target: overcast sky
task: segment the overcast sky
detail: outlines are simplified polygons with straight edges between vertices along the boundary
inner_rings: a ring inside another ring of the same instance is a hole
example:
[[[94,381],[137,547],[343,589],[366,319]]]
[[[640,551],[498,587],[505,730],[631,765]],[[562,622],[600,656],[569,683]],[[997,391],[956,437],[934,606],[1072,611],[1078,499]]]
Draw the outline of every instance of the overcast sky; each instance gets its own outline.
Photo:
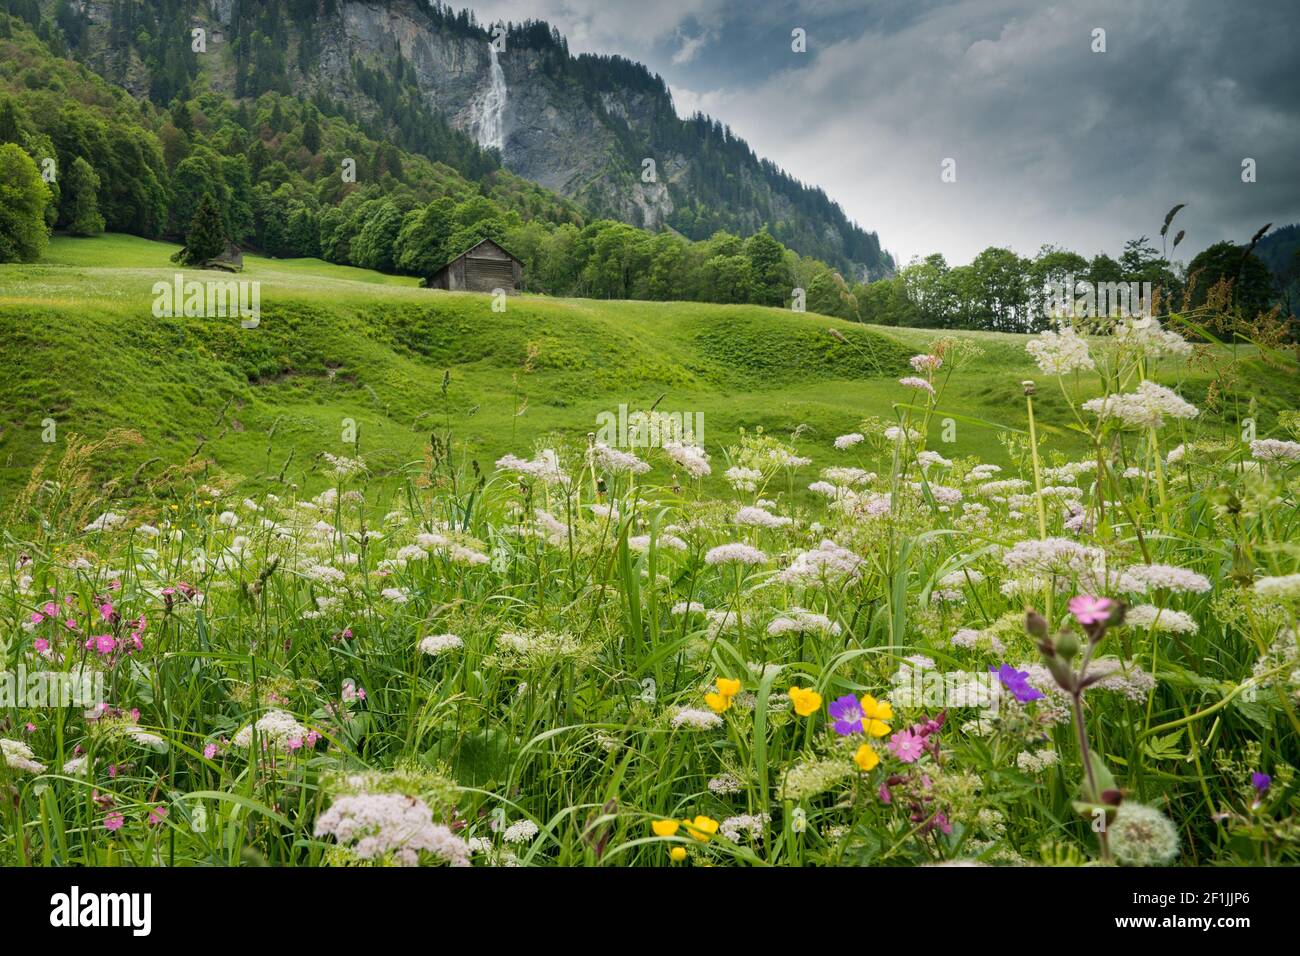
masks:
[[[1259,225],[1300,221],[1300,74],[1296,60],[1300,15],[1299,0],[1089,0],[1055,3],[1044,0],[794,0],[487,0],[470,3],[481,20],[541,18],[560,28],[574,52],[619,53],[643,62],[668,81],[680,114],[699,108],[729,125],[755,149],[803,181],[819,185],[902,262],[937,251],[960,264],[991,244],[1031,255],[1044,243],[1118,255],[1124,240],[1143,234],[1156,237],[1166,211],[1177,202],[1189,203],[1176,223],[1188,233],[1176,256],[1184,261],[1215,240],[1247,241]],[[791,52],[791,29],[807,31],[807,53]],[[1242,160],[1255,159],[1257,182],[1242,183]],[[941,182],[941,163],[955,159],[956,183]],[[1093,30],[1105,29],[1105,52],[1093,52]]]

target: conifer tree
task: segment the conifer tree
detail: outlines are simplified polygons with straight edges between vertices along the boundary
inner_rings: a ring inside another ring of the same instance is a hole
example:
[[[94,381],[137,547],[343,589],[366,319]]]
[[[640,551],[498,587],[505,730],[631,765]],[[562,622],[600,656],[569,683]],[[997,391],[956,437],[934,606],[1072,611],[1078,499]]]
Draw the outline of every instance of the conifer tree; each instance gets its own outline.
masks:
[[[182,262],[188,265],[199,265],[220,255],[225,250],[226,238],[220,210],[211,193],[205,193],[193,217],[186,238],[186,245],[179,255]]]
[[[68,232],[75,236],[91,236],[103,233],[105,226],[105,221],[98,208],[98,193],[100,179],[91,166],[81,157],[76,157],[63,183],[66,197],[66,210],[68,222]]]
[[[21,137],[16,108],[12,99],[6,98],[0,104],[0,144],[8,142],[20,144]]]

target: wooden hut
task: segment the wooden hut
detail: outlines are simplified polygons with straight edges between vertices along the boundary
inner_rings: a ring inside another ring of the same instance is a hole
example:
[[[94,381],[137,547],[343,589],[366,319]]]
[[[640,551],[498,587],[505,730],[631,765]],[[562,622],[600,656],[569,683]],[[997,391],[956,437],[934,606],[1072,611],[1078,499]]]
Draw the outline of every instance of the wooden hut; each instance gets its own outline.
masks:
[[[200,268],[209,269],[215,269],[228,272],[241,272],[243,267],[243,257],[241,249],[231,241],[227,240],[223,252],[217,256],[202,263]]]
[[[425,280],[426,287],[457,291],[492,292],[498,288],[509,294],[518,291],[522,282],[523,264],[518,258],[491,239],[483,239],[451,260]]]

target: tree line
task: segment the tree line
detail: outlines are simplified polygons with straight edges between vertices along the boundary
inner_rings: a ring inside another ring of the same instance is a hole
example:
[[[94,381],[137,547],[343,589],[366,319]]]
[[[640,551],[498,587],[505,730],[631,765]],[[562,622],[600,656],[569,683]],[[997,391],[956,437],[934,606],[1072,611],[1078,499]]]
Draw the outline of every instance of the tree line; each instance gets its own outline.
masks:
[[[1146,235],[1127,241],[1117,259],[1101,251],[1090,258],[1059,246],[1044,245],[1033,257],[1022,256],[1007,248],[989,247],[966,265],[950,266],[940,253],[916,259],[889,278],[851,288],[842,296],[834,315],[875,324],[1014,332],[1037,332],[1051,326],[1058,293],[1072,282],[1071,297],[1082,282],[1099,291],[1120,284],[1149,284],[1157,313],[1201,308],[1214,297],[1230,298],[1232,308],[1251,319],[1278,303],[1298,277],[1273,273],[1251,250],[1253,246],[1223,241],[1210,246],[1184,264],[1170,260]]]

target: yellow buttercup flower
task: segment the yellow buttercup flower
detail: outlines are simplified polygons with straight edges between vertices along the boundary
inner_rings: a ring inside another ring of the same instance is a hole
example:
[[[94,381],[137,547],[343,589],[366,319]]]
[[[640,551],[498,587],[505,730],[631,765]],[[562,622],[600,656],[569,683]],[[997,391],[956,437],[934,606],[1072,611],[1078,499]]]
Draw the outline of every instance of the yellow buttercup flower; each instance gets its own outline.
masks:
[[[739,693],[741,688],[741,681],[737,679],[718,678],[716,682],[717,689],[720,694],[726,697],[733,697]]]
[[[870,695],[864,695],[861,701],[862,709],[864,714],[863,725],[865,732],[869,735],[875,737],[882,737],[888,734],[892,728],[885,722],[893,718],[892,707],[889,702],[880,702]]]
[[[802,717],[809,717],[820,709],[822,702],[822,695],[809,688],[804,688],[793,686],[789,688],[788,693],[797,714]]]
[[[876,751],[868,744],[863,743],[858,749],[854,755],[853,759],[856,765],[864,772],[868,772],[876,767],[880,763],[880,758]]]
[[[674,820],[657,820],[651,822],[652,830],[657,836],[664,837],[672,837],[678,830],[680,825],[678,821]]]
[[[873,696],[868,694],[861,699],[862,708],[866,717],[886,721],[893,718],[892,705],[887,701],[878,701]]]
[[[720,825],[718,821],[703,815],[698,815],[692,820],[684,820],[683,822],[690,836],[701,842],[706,842],[710,836],[716,833]]]
[[[719,714],[723,713],[731,707],[732,703],[732,698],[719,693],[707,693],[704,698],[706,703],[715,713]]]
[[[681,862],[685,860],[687,856],[687,852],[685,848],[680,846],[675,846],[670,851],[670,859],[674,862]]]

